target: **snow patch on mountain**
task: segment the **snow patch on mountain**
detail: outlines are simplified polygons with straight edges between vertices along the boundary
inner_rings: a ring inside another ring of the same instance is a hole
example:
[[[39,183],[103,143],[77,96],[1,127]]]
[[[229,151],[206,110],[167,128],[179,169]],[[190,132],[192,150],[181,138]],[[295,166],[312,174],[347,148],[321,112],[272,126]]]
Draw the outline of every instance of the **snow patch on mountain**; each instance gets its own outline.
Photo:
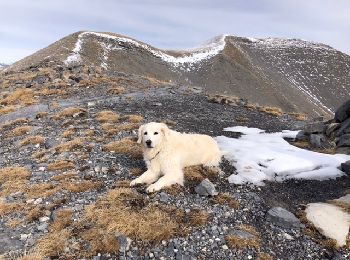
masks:
[[[350,160],[350,156],[339,154],[332,155],[313,152],[290,145],[284,138],[294,138],[299,131],[285,131],[274,133],[266,133],[260,129],[238,126],[223,129],[226,131],[238,132],[244,134],[239,138],[231,138],[224,136],[219,136],[216,139],[220,148],[224,153],[225,158],[232,162],[237,170],[237,174],[233,174],[228,178],[228,182],[237,184],[252,183],[256,185],[263,185],[263,181],[281,181],[289,179],[302,179],[323,180],[336,178],[342,176],[344,173],[338,169],[341,163]]]
[[[227,35],[223,35],[199,47],[187,50],[184,54],[180,54],[176,57],[158,49],[156,49],[148,45],[134,40],[129,38],[118,36],[110,35],[105,33],[89,32],[83,32],[79,34],[78,39],[72,52],[66,59],[65,64],[67,65],[81,61],[81,54],[82,47],[84,40],[84,36],[91,35],[106,39],[110,39],[114,41],[118,44],[125,44],[125,43],[133,45],[138,48],[142,48],[146,50],[155,56],[171,64],[176,67],[184,64],[189,65],[200,62],[204,60],[208,59],[216,55],[225,48],[225,39]],[[101,41],[100,45],[104,48],[104,52],[103,56],[108,59],[107,55],[109,51],[113,49],[111,45],[107,45]],[[105,67],[107,63],[102,63],[103,67]]]

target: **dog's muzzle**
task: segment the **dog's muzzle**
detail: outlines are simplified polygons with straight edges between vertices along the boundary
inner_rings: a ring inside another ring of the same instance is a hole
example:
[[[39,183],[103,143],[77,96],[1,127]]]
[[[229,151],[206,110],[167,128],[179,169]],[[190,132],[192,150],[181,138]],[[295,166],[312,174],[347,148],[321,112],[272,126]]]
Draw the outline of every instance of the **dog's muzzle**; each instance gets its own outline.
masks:
[[[148,148],[153,148],[152,145],[152,141],[150,140],[148,140],[145,142]]]

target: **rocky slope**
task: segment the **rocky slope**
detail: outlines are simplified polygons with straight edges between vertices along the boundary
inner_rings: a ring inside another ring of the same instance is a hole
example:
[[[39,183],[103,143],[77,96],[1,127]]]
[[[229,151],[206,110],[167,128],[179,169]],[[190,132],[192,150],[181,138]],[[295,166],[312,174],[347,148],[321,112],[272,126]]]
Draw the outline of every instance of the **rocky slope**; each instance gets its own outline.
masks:
[[[337,106],[350,97],[350,73],[350,57],[326,45],[295,39],[254,39],[231,36],[225,36],[217,37],[200,47],[189,50],[179,51],[160,50],[149,45],[127,37],[111,33],[77,32],[62,39],[11,66],[7,71],[17,71],[49,61],[53,64],[57,63],[69,66],[76,64],[94,65],[102,68],[108,72],[116,71],[131,74],[154,77],[160,80],[182,84],[203,87],[208,93],[235,95],[261,105],[277,106],[288,112],[302,112],[313,116],[318,115],[331,116]]]
[[[221,173],[198,167],[187,169],[185,187],[173,187],[154,194],[145,194],[145,187],[129,188],[129,182],[146,169],[135,141],[137,127],[144,122],[163,121],[175,130],[208,134],[212,136],[226,135],[237,137],[234,133],[222,131],[225,127],[243,125],[265,129],[270,132],[304,127],[305,122],[296,120],[297,115],[284,114],[279,111],[258,108],[241,99],[219,96],[208,98],[200,88],[172,83],[155,78],[119,72],[107,73],[98,66],[66,66],[48,61],[44,61],[38,65],[18,72],[5,72],[0,79],[0,245],[0,258],[11,259],[242,259],[290,259],[291,254],[297,259],[346,259],[350,253],[348,246],[338,248],[304,220],[303,215],[305,204],[338,198],[349,192],[350,178],[348,174],[331,181],[309,181],[291,180],[281,183],[267,183],[263,187],[229,184],[226,178],[237,171],[226,159],[221,165]],[[202,189],[204,179],[210,189]]]

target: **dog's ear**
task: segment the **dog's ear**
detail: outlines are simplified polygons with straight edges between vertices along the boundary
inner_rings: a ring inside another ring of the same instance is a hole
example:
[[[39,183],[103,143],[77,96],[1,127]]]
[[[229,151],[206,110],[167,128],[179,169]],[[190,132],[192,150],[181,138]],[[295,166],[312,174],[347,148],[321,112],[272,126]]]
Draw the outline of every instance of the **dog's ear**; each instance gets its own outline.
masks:
[[[141,125],[138,130],[138,138],[137,143],[139,143],[139,145],[142,141],[142,132],[144,125]]]
[[[168,127],[165,123],[161,123],[161,127],[160,129],[166,139],[169,135],[170,129]]]

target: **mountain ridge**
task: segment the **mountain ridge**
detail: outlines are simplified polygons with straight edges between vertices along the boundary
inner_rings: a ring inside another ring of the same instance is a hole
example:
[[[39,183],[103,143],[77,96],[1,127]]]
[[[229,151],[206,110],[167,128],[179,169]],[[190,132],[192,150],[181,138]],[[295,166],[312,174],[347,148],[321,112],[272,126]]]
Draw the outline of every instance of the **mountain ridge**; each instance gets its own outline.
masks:
[[[69,35],[28,57],[10,66],[7,71],[24,69],[44,61],[58,62],[67,66],[76,66],[82,64],[102,67],[107,73],[118,71],[131,74],[151,76],[164,80],[202,87],[207,93],[234,95],[248,99],[258,104],[276,106],[280,107],[285,110],[306,113],[316,116],[322,115],[331,116],[339,104],[350,98],[349,89],[350,77],[348,71],[350,67],[350,56],[324,44],[304,40],[271,38],[261,39],[250,38],[227,35],[218,36],[198,47],[184,50],[163,50],[126,36],[110,33],[82,31]],[[332,93],[337,93],[336,98]]]

